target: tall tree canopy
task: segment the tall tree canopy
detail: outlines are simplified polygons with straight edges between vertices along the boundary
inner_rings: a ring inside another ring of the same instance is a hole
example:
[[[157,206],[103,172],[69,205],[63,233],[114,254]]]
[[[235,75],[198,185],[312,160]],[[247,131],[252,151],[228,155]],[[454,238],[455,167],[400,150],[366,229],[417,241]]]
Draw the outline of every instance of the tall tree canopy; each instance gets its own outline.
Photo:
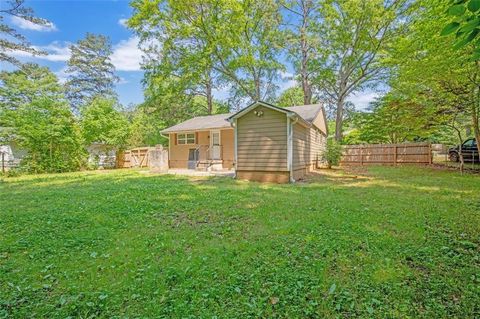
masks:
[[[80,40],[75,44],[70,47],[71,52],[71,56],[68,62],[68,67],[66,71],[69,75],[66,85],[67,98],[69,99],[72,106],[76,111],[80,110],[82,106],[90,102],[95,96],[110,97],[115,97],[114,86],[118,79],[115,73],[115,68],[110,59],[112,52],[111,44],[109,40],[106,36],[87,33],[85,38]]]
[[[209,39],[215,43],[213,54],[220,62],[214,67],[230,85],[231,99],[239,105],[242,101],[247,102],[262,100],[270,100],[274,98],[278,88],[275,83],[279,76],[279,71],[284,70],[284,66],[278,59],[281,47],[281,39],[279,30],[282,19],[278,1],[268,0],[244,0],[242,1],[222,1],[218,16],[212,29],[207,24],[202,27],[208,35]]]
[[[351,94],[376,85],[386,74],[387,70],[381,62],[385,55],[385,51],[399,36],[405,23],[405,14],[408,8],[409,0],[353,0],[349,1],[325,0],[320,2],[319,10],[321,16],[317,31],[319,39],[318,58],[314,61],[315,67],[315,76],[314,81],[323,98],[332,106],[336,114],[335,140],[342,140],[342,132],[345,102]]]
[[[212,89],[219,86],[230,89],[230,101],[234,101],[237,105],[243,102],[270,98],[274,96],[276,87],[274,82],[283,66],[276,60],[280,50],[278,29],[281,19],[278,4],[274,1],[267,0],[257,1],[246,0],[242,1],[200,1],[136,0],[132,2],[134,14],[129,23],[142,40],[147,58],[145,65],[147,92],[153,95],[163,91],[165,95],[172,95],[179,92],[197,96],[204,96],[207,101],[207,114],[213,111],[213,100]]]
[[[480,131],[479,127],[480,115],[480,64],[472,58],[473,46],[455,47],[456,39],[452,36],[442,36],[441,31],[451,18],[445,14],[448,8],[448,2],[441,1],[432,3],[426,0],[417,0],[418,9],[412,15],[413,22],[405,35],[392,45],[388,64],[394,72],[389,82],[392,92],[415,103],[421,108],[429,109],[428,113],[436,112],[435,121],[432,125],[443,126],[447,125],[451,127],[453,123],[466,116],[470,118],[470,122],[478,143],[480,139]]]
[[[30,53],[36,55],[42,55],[46,54],[45,52],[35,49],[26,38],[12,27],[5,23],[5,18],[8,16],[18,19],[25,20],[36,25],[49,27],[51,24],[48,20],[40,18],[34,16],[34,11],[30,8],[25,6],[24,0],[6,0],[1,2],[0,9],[0,63],[9,63],[17,66],[21,65],[20,61],[11,53],[17,51]]]
[[[213,114],[213,90],[219,86],[218,74],[213,69],[213,57],[211,53],[211,44],[198,27],[198,21],[203,10],[207,16],[215,14],[208,2],[200,1],[137,1],[131,2],[135,10],[133,16],[128,24],[134,29],[141,39],[145,53],[145,61],[144,66],[147,85],[153,86],[158,90],[162,90],[180,95],[186,95],[191,99],[198,97],[206,98],[206,114]],[[155,86],[155,82],[162,82],[163,86]]]

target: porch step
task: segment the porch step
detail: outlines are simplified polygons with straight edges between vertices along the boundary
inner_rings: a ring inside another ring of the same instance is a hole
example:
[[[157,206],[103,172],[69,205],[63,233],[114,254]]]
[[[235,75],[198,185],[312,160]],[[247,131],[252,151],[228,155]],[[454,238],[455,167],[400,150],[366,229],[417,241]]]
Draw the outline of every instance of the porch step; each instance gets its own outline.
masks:
[[[222,170],[223,168],[222,160],[210,160],[208,161],[199,161],[197,165],[196,170],[203,171],[211,171]]]

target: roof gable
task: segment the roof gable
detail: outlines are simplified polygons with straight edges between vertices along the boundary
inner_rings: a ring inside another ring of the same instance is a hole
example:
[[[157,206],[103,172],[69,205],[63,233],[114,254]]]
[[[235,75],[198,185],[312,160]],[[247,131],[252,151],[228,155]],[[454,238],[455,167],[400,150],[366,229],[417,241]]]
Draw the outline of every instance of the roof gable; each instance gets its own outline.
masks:
[[[243,109],[234,114],[230,116],[227,120],[231,122],[235,119],[241,117],[249,112],[259,106],[263,106],[272,109],[286,114],[291,113],[285,108],[278,107],[268,103],[262,101],[258,101],[249,105]]]
[[[285,107],[284,108],[275,106],[271,104],[262,101],[258,101],[251,104],[245,108],[229,117],[227,120],[231,122],[235,119],[241,117],[249,112],[259,106],[264,106],[277,111],[285,113],[288,116],[293,116],[297,115],[304,123],[304,125],[308,126],[315,125],[327,135],[325,115],[322,104],[315,104],[299,106]],[[325,121],[324,125],[320,124]]]

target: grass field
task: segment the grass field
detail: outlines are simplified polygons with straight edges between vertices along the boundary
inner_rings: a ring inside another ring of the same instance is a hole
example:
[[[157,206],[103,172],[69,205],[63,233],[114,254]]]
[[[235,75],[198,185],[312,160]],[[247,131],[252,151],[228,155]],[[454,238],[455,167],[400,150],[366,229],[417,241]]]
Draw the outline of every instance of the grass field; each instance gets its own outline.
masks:
[[[323,172],[309,182],[292,185],[275,185],[244,182],[223,178],[194,178],[152,175],[137,171],[91,172],[9,178],[0,182],[0,317],[34,317],[195,318],[322,317],[415,318],[480,317],[480,176],[422,168],[399,168],[373,167],[363,172]]]

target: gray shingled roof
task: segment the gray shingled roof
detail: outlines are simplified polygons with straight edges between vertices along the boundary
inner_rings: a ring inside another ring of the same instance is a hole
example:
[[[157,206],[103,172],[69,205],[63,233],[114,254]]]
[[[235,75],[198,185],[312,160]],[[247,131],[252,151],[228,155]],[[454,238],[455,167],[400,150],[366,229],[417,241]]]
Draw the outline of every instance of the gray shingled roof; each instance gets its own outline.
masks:
[[[321,104],[314,104],[310,105],[296,106],[288,107],[284,108],[297,114],[306,121],[310,123],[314,122],[313,121],[317,116],[322,106]]]
[[[193,118],[163,130],[161,133],[169,133],[187,131],[192,131],[205,130],[217,128],[227,128],[231,127],[230,123],[226,120],[235,113],[227,113],[225,114],[221,114],[206,116],[201,116]],[[295,112],[297,114],[307,122],[311,124],[318,114],[323,105],[319,104],[312,104],[314,105],[292,106],[293,107],[279,108],[279,109],[291,111]]]
[[[193,118],[163,130],[161,133],[168,133],[186,131],[191,131],[204,130],[216,128],[226,128],[231,127],[230,123],[226,119],[233,114],[227,113],[225,114],[221,114],[195,117]]]

